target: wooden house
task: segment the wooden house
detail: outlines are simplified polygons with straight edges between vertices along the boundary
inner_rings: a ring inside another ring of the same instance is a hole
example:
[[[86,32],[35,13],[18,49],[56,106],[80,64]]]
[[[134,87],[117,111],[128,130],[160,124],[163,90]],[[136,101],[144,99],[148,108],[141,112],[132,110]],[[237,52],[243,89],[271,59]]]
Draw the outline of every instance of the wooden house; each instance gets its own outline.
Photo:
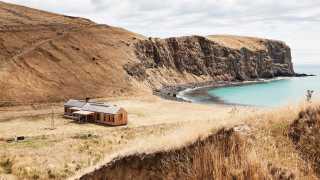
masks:
[[[102,124],[114,126],[125,125],[128,123],[128,113],[122,108],[117,106],[111,105],[104,103],[95,103],[86,101],[82,101],[74,102],[78,100],[70,100],[71,102],[68,101],[65,105],[65,117],[74,119],[80,122],[89,122]],[[73,107],[72,106],[72,105],[77,105]]]

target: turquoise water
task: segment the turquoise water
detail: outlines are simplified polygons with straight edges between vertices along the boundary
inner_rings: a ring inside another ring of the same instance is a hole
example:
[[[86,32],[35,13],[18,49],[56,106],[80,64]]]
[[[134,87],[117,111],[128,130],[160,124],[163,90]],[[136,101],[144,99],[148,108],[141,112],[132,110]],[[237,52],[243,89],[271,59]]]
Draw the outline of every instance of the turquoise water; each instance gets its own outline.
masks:
[[[297,73],[308,73],[319,75],[315,77],[288,78],[286,79],[276,80],[264,83],[245,85],[240,86],[209,89],[208,92],[209,95],[217,97],[227,103],[258,106],[263,106],[272,107],[284,105],[291,103],[296,103],[300,101],[305,99],[306,91],[309,90],[313,90],[315,91],[314,95],[316,96],[320,95],[320,66],[298,66],[294,68]]]

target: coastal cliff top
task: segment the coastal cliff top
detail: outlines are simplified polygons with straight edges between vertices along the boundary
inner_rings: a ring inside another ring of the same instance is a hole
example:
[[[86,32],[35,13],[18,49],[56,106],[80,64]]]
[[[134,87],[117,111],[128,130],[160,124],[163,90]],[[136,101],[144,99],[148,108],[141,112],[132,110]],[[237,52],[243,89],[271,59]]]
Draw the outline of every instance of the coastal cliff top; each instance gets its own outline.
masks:
[[[229,47],[235,49],[240,49],[244,47],[251,50],[255,51],[262,50],[266,49],[265,44],[266,41],[270,41],[269,40],[261,38],[251,37],[242,36],[230,35],[210,35],[206,37],[209,38],[207,39],[214,41],[223,46]]]
[[[235,78],[234,74],[224,72],[231,72],[227,64],[218,63],[217,59],[229,58],[221,50],[218,54],[208,50],[213,64],[202,63],[204,59],[202,50],[198,43],[187,43],[193,40],[195,42],[206,38],[198,36],[189,36],[173,38],[169,38],[170,48],[166,42],[162,44],[162,48],[150,38],[134,33],[122,28],[98,24],[84,18],[67,16],[7,3],[0,2],[0,87],[5,90],[0,92],[0,103],[7,105],[28,104],[36,102],[47,102],[60,101],[70,98],[97,97],[104,97],[131,96],[144,91],[151,94],[152,90],[160,88],[166,84],[172,85],[224,79],[228,80]],[[255,50],[264,49],[270,40],[235,36],[209,36],[208,39],[212,41],[214,45],[221,44],[225,47],[236,48],[246,47]],[[286,53],[288,48],[280,52],[275,51],[283,47],[274,45],[271,54],[276,54],[275,58],[280,59],[286,55],[277,55]],[[172,72],[161,72],[165,64]],[[226,71],[221,71],[217,64],[221,65]],[[140,57],[136,56],[140,46]],[[245,75],[239,79],[246,79]],[[271,56],[265,59],[273,59]],[[249,75],[247,77],[258,77]],[[147,42],[140,41],[145,39]],[[158,55],[162,57],[157,59]],[[216,48],[224,49],[217,46]],[[177,52],[174,48],[179,49]]]

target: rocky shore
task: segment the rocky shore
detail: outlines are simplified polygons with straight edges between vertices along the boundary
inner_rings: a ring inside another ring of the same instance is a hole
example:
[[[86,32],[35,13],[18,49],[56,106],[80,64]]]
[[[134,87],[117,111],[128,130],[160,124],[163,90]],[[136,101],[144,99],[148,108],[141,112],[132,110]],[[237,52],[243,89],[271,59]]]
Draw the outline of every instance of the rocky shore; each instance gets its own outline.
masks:
[[[205,96],[209,99],[205,100],[209,103],[222,104],[226,104],[225,102],[217,97],[211,96],[213,95],[208,96],[208,89],[218,88],[223,87],[238,86],[251,84],[264,83],[268,81],[278,80],[275,78],[271,79],[261,79],[245,81],[212,81],[202,82],[190,83],[178,85],[171,85],[163,86],[163,87],[159,89],[154,89],[153,94],[158,96],[164,99],[177,101],[184,102],[192,102],[189,100],[184,99],[186,98],[181,97],[181,95],[184,91],[189,90],[186,94],[192,96]],[[293,77],[299,77],[303,78],[304,77],[315,76],[317,75],[301,73],[296,73],[292,76],[287,76],[288,78]],[[282,77],[285,78],[287,77]]]
[[[180,96],[179,97],[180,93],[189,89],[191,90],[187,93],[190,95],[195,96],[209,96],[206,91],[209,89],[223,87],[238,86],[246,84],[262,83],[266,81],[261,80],[259,81],[217,81],[213,81],[194,83],[185,84],[181,85],[165,86],[163,88],[154,90],[153,94],[158,96],[164,99],[171,100],[173,100],[183,102],[192,102],[190,101],[185,99]],[[223,100],[222,102],[218,97],[213,97],[211,96],[210,100],[212,102],[220,104],[224,104]]]
[[[251,83],[262,83],[266,81],[281,77],[298,77],[313,76],[306,74],[299,74],[295,72],[293,67],[290,47],[281,41],[248,37],[230,36],[210,36],[206,37],[196,36],[187,36],[183,37],[176,37],[164,39],[152,38],[145,40],[138,41],[135,45],[138,62],[133,64],[128,64],[124,67],[128,74],[139,82],[142,82],[154,90],[153,94],[169,100],[182,101],[190,101],[180,96],[182,91],[189,89],[192,93],[209,98],[208,101],[225,104],[217,97],[209,96],[204,88],[210,88],[232,86],[236,86]]]

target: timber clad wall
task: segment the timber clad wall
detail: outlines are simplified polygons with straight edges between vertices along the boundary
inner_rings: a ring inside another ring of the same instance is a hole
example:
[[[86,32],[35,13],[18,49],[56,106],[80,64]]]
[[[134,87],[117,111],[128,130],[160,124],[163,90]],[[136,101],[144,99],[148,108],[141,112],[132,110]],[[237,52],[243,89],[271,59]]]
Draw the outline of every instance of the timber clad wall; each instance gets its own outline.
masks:
[[[64,110],[64,114],[66,118],[72,118],[77,120],[80,122],[93,122],[101,124],[112,125],[112,126],[125,125],[128,123],[128,115],[127,111],[122,108],[116,106],[112,106],[104,104],[94,103],[89,103],[84,104],[78,103],[81,101],[73,100],[69,100],[65,105]]]
[[[128,120],[128,115],[126,111],[122,110],[121,110],[116,114],[112,114],[98,113],[98,115],[94,117],[99,117],[94,119],[96,122],[109,125],[126,125]]]
[[[66,115],[72,116],[73,113],[77,111],[78,110],[74,110],[70,108],[72,107],[64,107],[65,116]]]

